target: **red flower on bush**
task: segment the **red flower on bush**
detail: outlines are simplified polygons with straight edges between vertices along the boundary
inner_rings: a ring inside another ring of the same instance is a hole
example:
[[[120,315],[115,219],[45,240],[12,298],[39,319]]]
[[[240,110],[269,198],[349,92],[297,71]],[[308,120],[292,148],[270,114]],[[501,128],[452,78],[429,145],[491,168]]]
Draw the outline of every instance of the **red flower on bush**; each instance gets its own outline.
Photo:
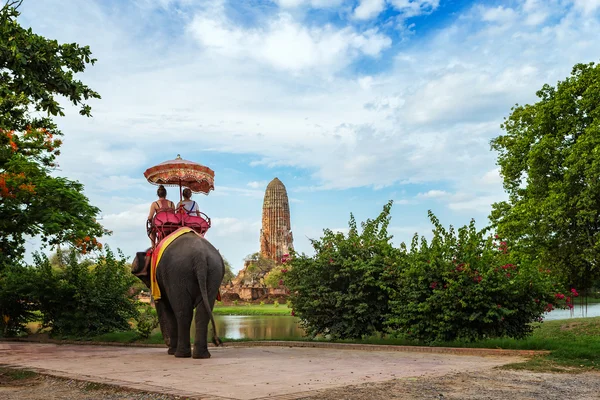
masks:
[[[561,299],[561,300],[565,298],[564,294],[560,293],[557,293],[555,296],[555,298],[560,299]]]
[[[438,284],[437,282],[433,282],[430,284],[430,288],[432,289],[436,289],[436,288]]]
[[[573,288],[571,289],[571,293],[572,293],[574,297],[578,297],[579,295],[579,294],[575,288]]]

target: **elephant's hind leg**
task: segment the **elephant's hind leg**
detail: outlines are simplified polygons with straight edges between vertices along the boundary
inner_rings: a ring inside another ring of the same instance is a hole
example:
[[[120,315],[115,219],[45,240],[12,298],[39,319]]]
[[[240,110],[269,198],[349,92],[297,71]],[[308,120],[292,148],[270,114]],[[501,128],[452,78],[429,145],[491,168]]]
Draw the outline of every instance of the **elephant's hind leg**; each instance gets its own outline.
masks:
[[[166,299],[161,299],[155,303],[155,304],[159,318],[159,322],[165,343],[168,347],[168,354],[173,355],[175,354],[178,342],[177,331],[177,321],[170,305]]]
[[[191,357],[190,330],[191,324],[193,317],[193,308],[184,308],[186,309],[177,312],[176,315],[177,323],[178,339],[177,348],[175,353],[175,357]]]
[[[207,335],[209,319],[209,316],[205,307],[201,301],[200,304],[196,307],[195,326],[195,338],[194,343],[193,358],[198,359],[206,359],[211,357],[207,344]]]

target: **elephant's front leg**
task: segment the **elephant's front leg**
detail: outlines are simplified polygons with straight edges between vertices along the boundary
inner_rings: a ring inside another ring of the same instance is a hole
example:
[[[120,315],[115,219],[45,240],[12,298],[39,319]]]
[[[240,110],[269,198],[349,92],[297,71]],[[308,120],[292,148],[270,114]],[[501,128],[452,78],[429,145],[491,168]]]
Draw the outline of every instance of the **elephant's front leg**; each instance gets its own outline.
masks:
[[[173,355],[175,354],[178,342],[177,331],[177,322],[174,313],[166,299],[156,301],[155,305],[159,319],[160,328],[166,345],[168,346],[168,354]]]
[[[177,335],[178,339],[175,357],[191,357],[190,330],[191,324],[193,317],[193,307],[186,307],[182,310],[179,310],[175,313],[177,321]]]
[[[207,346],[208,342],[207,338],[208,326],[210,319],[205,306],[203,302],[199,302],[201,303],[196,307],[195,324],[195,335],[193,357],[194,358],[204,359],[212,357],[210,353]]]

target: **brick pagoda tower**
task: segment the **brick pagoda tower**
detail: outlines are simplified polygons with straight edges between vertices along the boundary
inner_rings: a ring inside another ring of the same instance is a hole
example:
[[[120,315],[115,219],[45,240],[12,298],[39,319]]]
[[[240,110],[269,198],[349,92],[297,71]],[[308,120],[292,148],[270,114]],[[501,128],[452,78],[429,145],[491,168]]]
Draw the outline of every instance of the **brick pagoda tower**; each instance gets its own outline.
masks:
[[[276,261],[281,262],[282,256],[288,253],[293,247],[293,238],[291,230],[289,203],[286,188],[278,178],[274,178],[268,185],[265,192],[262,217],[262,228],[260,234],[260,252],[262,256]]]

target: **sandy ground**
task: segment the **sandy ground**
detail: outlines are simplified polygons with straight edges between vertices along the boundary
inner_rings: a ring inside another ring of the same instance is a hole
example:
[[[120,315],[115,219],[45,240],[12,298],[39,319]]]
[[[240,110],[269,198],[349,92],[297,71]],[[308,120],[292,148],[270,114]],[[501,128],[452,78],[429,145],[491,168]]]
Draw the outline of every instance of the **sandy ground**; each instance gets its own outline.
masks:
[[[600,399],[600,373],[570,374],[556,374],[492,370],[479,373],[455,373],[440,377],[414,378],[406,378],[383,382],[349,386],[321,391],[310,397],[302,397],[303,400],[345,400],[430,399],[454,399],[521,400],[538,399],[557,400],[572,399],[583,400]],[[139,400],[164,400],[183,399],[183,397],[152,393],[134,392],[97,384],[43,376],[39,376],[34,378],[15,382],[4,382],[0,378],[0,399],[11,400],[85,400],[108,399]]]
[[[321,392],[317,395],[301,398],[305,400],[368,400],[413,399],[417,400],[434,399],[445,399],[526,400],[561,400],[570,399],[585,400],[600,399],[600,373],[565,374],[547,373],[536,373],[524,371],[511,371],[494,369],[475,373],[455,373],[440,377],[416,378],[408,378],[375,384],[369,384],[333,389]]]
[[[233,400],[354,399],[510,399],[600,399],[600,374],[547,374],[501,370],[496,368],[524,358],[491,352],[486,356],[477,355],[425,353],[406,351],[366,350],[359,347],[331,348],[300,348],[285,346],[226,347],[211,350],[213,357],[207,360],[180,359],[167,355],[165,348],[138,348],[114,346],[90,346],[0,342],[0,363],[10,367],[34,370],[44,375],[18,381],[0,380],[0,399],[49,399],[168,399],[181,398]]]

